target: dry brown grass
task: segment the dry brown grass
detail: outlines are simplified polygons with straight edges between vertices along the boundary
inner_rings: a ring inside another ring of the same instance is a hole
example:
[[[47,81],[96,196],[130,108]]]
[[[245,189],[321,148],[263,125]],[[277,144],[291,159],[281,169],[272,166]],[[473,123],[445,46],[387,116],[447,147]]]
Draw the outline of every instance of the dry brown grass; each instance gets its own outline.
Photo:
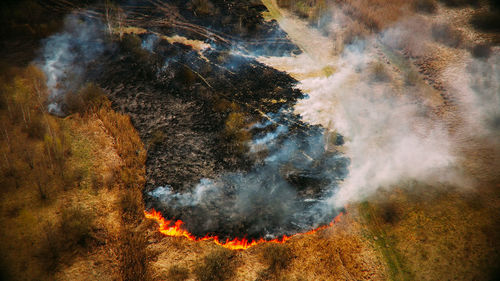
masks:
[[[183,281],[189,278],[189,269],[186,269],[188,268],[177,265],[172,265],[168,270],[167,276],[168,280],[175,281]]]
[[[303,18],[308,19],[310,23],[315,23],[319,21],[321,17],[326,10],[327,6],[327,0],[278,0],[277,3],[279,7],[288,9],[292,11]]]
[[[346,27],[346,29],[343,34],[343,44],[346,45],[353,43],[358,39],[360,40],[366,36],[370,34],[370,30],[363,24],[357,21],[354,21]]]
[[[197,276],[197,280],[204,281],[220,281],[229,280],[233,277],[235,273],[235,269],[234,258],[235,256],[233,251],[222,248],[217,248],[206,255],[203,259],[199,261],[194,270],[194,274]]]
[[[103,125],[107,132],[116,141],[114,146],[121,158],[123,159],[125,168],[136,170],[144,170],[144,165],[146,157],[146,152],[139,136],[135,130],[131,133],[130,130],[124,130],[124,128],[133,128],[129,116],[121,114],[111,110],[111,105],[108,100],[97,112],[97,117],[102,121]],[[131,184],[136,188],[141,188],[140,184],[142,179],[136,175],[137,180],[126,180],[126,184]]]
[[[95,215],[87,210],[83,210],[81,206],[64,209],[62,212],[61,221],[55,225],[50,222],[43,227],[45,237],[39,247],[37,256],[49,274],[52,273],[62,265],[60,264],[71,262],[70,258],[74,258],[73,252],[80,250],[84,251],[90,247],[92,242],[94,225],[93,224]]]
[[[360,224],[352,215],[345,215],[341,222],[326,230],[315,234],[295,237],[282,245],[276,244],[263,244],[244,251],[233,251],[234,258],[229,258],[230,263],[235,265],[235,272],[232,280],[387,280],[382,257],[371,242],[366,239]],[[181,264],[193,272],[202,267],[204,272],[214,272],[207,269],[216,267],[217,262],[209,262],[215,266],[206,267],[204,258],[220,248],[210,241],[200,242],[194,242],[181,238],[163,237],[157,233],[156,229],[152,228],[149,235],[150,241],[154,241],[149,247],[151,251],[157,252],[158,256],[151,264],[151,269],[158,280],[163,280],[161,272],[165,272],[173,264]],[[228,262],[226,258],[213,260],[221,260],[223,264]],[[269,270],[272,266],[276,271]],[[194,280],[201,280],[197,276]],[[355,217],[355,209],[352,212]]]
[[[143,231],[134,229],[132,228],[124,227],[120,239],[121,243],[120,250],[120,267],[121,277],[123,281],[145,280],[149,280],[147,266],[148,268],[148,255],[146,250],[147,246],[147,241]]]
[[[391,248],[398,252],[413,280],[494,280],[496,272],[499,245],[498,240],[499,203],[498,199],[491,197],[491,187],[484,187],[486,192],[458,193],[452,190],[429,190],[430,187],[420,186],[412,191],[399,190],[391,195],[392,200],[372,205],[372,225],[377,225],[380,233],[387,238]]]
[[[370,31],[379,31],[389,26],[409,13],[411,2],[403,0],[389,0],[391,1],[377,0],[372,1],[364,0],[348,0],[344,1],[336,1],[341,4],[346,14],[350,16],[357,21],[365,25]]]
[[[143,209],[141,188],[143,184],[145,153],[143,146],[128,117],[114,112],[106,100],[96,103],[90,98],[92,106],[83,114],[77,114],[62,119],[47,114],[45,110],[46,92],[43,75],[34,66],[23,69],[7,69],[0,78],[3,105],[0,111],[0,173],[0,182],[3,194],[0,204],[0,250],[3,254],[1,275],[10,276],[20,280],[115,280],[120,279],[137,280],[136,276],[146,276],[147,254],[142,231],[120,228],[121,218],[133,225],[141,222]],[[140,275],[133,275],[123,272],[123,277],[115,267],[122,261]],[[83,96],[91,97],[100,90],[92,86],[84,89]],[[125,180],[113,175],[125,169],[130,176]],[[129,260],[121,257],[133,253],[135,259]],[[124,192],[118,191],[120,187],[131,187]],[[116,243],[115,239],[126,242]]]
[[[433,13],[435,12],[437,8],[437,4],[435,0],[415,0],[413,3],[413,7],[415,11],[425,13]]]
[[[371,65],[370,65],[368,69],[371,77],[373,81],[380,82],[386,82],[390,81],[390,75],[385,65],[381,62],[376,62]]]
[[[271,272],[275,272],[286,268],[289,264],[292,258],[292,254],[288,245],[284,244],[277,244],[273,243],[266,246],[263,251],[262,257],[265,263],[267,264],[268,268]]]

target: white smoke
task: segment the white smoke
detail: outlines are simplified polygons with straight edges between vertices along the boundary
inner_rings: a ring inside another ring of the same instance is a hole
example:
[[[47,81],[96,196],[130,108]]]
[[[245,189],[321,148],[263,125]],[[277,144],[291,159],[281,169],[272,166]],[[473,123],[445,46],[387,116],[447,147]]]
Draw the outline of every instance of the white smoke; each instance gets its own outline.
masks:
[[[292,41],[297,41],[306,52],[302,55],[289,58],[259,58],[261,62],[290,73],[300,80],[298,87],[310,97],[300,101],[295,107],[295,112],[301,116],[305,122],[321,125],[328,129],[336,131],[345,137],[343,151],[350,160],[349,174],[329,202],[336,208],[355,201],[365,200],[381,188],[388,189],[402,184],[407,180],[415,180],[436,185],[440,183],[459,185],[466,181],[459,171],[456,154],[457,150],[455,141],[449,134],[447,125],[434,116],[432,103],[427,100],[425,86],[411,86],[404,83],[404,74],[393,70],[381,55],[380,42],[393,48],[407,50],[412,55],[420,55],[425,51],[430,40],[430,26],[419,18],[411,19],[396,25],[378,35],[365,38],[343,48],[335,48],[336,44],[335,36],[342,34],[343,22],[332,22],[330,34],[309,38],[307,31],[295,32],[297,28],[304,29],[304,24],[296,19],[279,22],[292,36]],[[325,65],[333,70],[333,74],[324,71]],[[333,50],[329,56],[322,55],[326,50]],[[385,79],[376,79],[377,75],[382,75]],[[315,42],[309,42],[304,39],[308,38]],[[333,20],[340,17],[333,15]],[[336,55],[336,50],[343,50]],[[294,22],[299,22],[294,28]],[[498,92],[498,87],[494,88]]]
[[[50,92],[48,109],[50,113],[58,115],[66,114],[61,106],[65,94],[74,94],[83,83],[86,67],[98,57],[104,51],[105,47],[102,36],[102,25],[98,20],[86,18],[81,15],[71,14],[65,18],[63,31],[51,36],[44,40],[41,55],[37,60],[41,67],[47,78],[47,85]]]
[[[452,149],[447,133],[442,124],[432,120],[426,115],[425,109],[413,101],[403,96],[398,96],[389,83],[375,82],[367,74],[370,64],[377,63],[365,53],[347,49],[338,60],[338,72],[328,77],[306,79],[301,81],[299,88],[308,93],[311,98],[300,101],[296,107],[296,112],[300,114],[306,122],[332,127],[345,137],[345,153],[350,159],[349,174],[332,200],[335,206],[341,206],[351,201],[362,200],[382,187],[388,188],[405,179],[433,182],[451,180],[442,172],[452,167],[454,160]]]
[[[141,47],[151,53],[154,53],[154,49],[160,38],[155,34],[147,34],[141,43]]]
[[[470,57],[465,58],[464,60],[446,69],[445,74],[449,79],[448,86],[459,99],[461,111],[467,114],[462,114],[462,118],[465,119],[468,132],[472,131],[477,135],[492,137],[498,142],[498,138],[500,131],[500,51],[497,47],[489,58],[477,59]]]
[[[272,122],[268,121],[254,125],[252,129],[261,130],[249,144],[251,154],[263,153],[268,155],[247,172],[224,173],[213,179],[202,179],[199,184],[190,191],[175,193],[170,186],[159,187],[149,193],[155,204],[165,211],[168,216],[182,219],[190,231],[202,235],[213,232],[223,235],[229,235],[273,238],[286,234],[288,235],[308,230],[331,221],[337,211],[327,207],[327,200],[333,193],[339,181],[345,178],[347,161],[341,154],[328,150],[322,130],[315,127],[290,130],[285,120],[292,117],[283,118],[282,114],[276,114]]]

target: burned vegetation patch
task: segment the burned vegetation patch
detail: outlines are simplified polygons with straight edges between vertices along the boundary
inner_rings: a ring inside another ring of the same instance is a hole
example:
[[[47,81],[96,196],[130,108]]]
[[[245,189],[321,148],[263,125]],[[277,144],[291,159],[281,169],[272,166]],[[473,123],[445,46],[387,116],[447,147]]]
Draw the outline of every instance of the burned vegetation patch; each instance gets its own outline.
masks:
[[[292,88],[295,81],[287,75],[267,67],[251,59],[231,54],[226,51],[209,50],[204,53],[204,58],[188,46],[177,43],[171,44],[164,40],[159,41],[154,53],[143,54],[140,44],[141,38],[135,35],[126,35],[117,52],[105,58],[106,66],[98,78],[99,83],[110,92],[109,96],[116,109],[128,113],[148,149],[146,191],[161,185],[169,184],[178,190],[189,188],[203,177],[213,178],[222,171],[229,170],[235,171],[248,169],[252,162],[245,155],[243,145],[250,137],[241,134],[245,129],[262,118],[261,113],[278,112],[282,107],[293,103],[302,96],[301,92]]]
[[[305,95],[293,87],[298,82],[286,74],[259,63],[249,50],[253,43],[265,43],[275,28],[262,22],[252,29],[253,35],[245,33],[236,36],[239,22],[229,19],[228,23],[204,21],[202,15],[192,19],[195,26],[212,24],[211,31],[215,30],[235,45],[226,45],[212,42],[208,48],[196,48],[188,43],[172,42],[158,32],[128,33],[117,40],[113,50],[102,55],[99,66],[91,65],[89,80],[95,81],[105,89],[115,109],[128,114],[147,149],[145,199],[147,208],[157,208],[167,219],[179,219],[185,222],[185,228],[195,236],[214,235],[225,238],[245,237],[250,238],[273,238],[308,230],[331,221],[338,212],[327,205],[324,199],[331,195],[338,183],[346,176],[348,160],[333,148],[342,144],[341,136],[327,132],[322,128],[305,124],[293,113],[292,106]],[[192,17],[179,7],[177,17],[185,21]],[[285,35],[270,38],[274,43],[287,40]],[[217,13],[239,15],[220,8]],[[294,48],[285,44],[288,54]],[[224,2],[228,9],[237,6]],[[181,34],[190,35],[184,30]]]

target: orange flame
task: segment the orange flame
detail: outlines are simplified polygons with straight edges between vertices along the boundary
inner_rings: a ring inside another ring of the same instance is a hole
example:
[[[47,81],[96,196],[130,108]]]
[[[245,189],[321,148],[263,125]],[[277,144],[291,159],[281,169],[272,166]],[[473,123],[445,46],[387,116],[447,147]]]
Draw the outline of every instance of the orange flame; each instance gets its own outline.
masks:
[[[339,222],[343,213],[341,213],[336,217],[327,225],[322,226],[304,233],[295,234],[290,236],[285,235],[281,238],[277,239],[267,240],[261,238],[257,240],[249,240],[245,238],[235,238],[231,240],[227,239],[225,240],[221,240],[216,236],[211,236],[207,235],[201,238],[197,238],[186,230],[182,228],[183,223],[180,219],[175,222],[171,220],[166,220],[161,213],[153,209],[149,211],[144,211],[145,217],[148,219],[153,219],[159,224],[158,231],[166,236],[177,237],[185,237],[192,241],[198,241],[213,240],[218,245],[233,250],[245,250],[256,245],[268,242],[269,243],[283,243],[295,236],[300,235],[312,234],[332,226],[335,223]]]

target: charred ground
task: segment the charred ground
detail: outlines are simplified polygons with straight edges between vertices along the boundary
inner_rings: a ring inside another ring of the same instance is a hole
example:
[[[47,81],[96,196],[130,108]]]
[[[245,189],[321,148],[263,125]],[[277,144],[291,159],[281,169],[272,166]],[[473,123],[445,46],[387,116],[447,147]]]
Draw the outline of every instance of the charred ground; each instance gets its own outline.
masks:
[[[263,136],[281,126],[286,126],[288,133],[280,139],[283,145],[289,136],[304,152],[310,146],[303,140],[311,135],[318,136],[324,134],[319,126],[310,126],[300,121],[300,117],[288,112],[303,93],[294,88],[297,81],[286,74],[257,62],[252,55],[257,54],[290,54],[298,50],[277,27],[276,22],[265,22],[260,14],[264,6],[250,2],[213,2],[216,7],[210,14],[196,16],[195,7],[184,7],[185,3],[174,2],[167,4],[174,15],[170,19],[178,24],[156,28],[138,35],[133,33],[125,34],[99,60],[99,65],[90,65],[88,80],[96,82],[107,91],[115,109],[129,115],[147,148],[145,197],[146,206],[161,210],[168,219],[182,219],[193,234],[200,236],[211,233],[227,237],[240,237],[259,238],[267,233],[288,235],[307,230],[318,223],[300,221],[300,225],[291,218],[286,217],[285,210],[310,208],[300,201],[291,207],[280,201],[279,196],[273,200],[259,196],[253,199],[262,201],[262,208],[258,208],[259,204],[251,207],[255,210],[254,216],[239,215],[237,219],[226,218],[233,210],[229,207],[214,204],[209,206],[175,208],[161,202],[149,193],[159,186],[169,186],[176,192],[190,192],[203,179],[216,179],[222,174],[234,172],[248,172],[252,169],[266,169],[259,166],[270,152],[248,153],[248,144],[254,137]],[[294,188],[300,198],[319,198],[337,179],[326,175],[321,169],[326,161],[331,163],[338,153],[331,150],[304,171],[293,167],[277,169],[279,181],[284,178],[283,184]],[[212,43],[212,48],[198,51],[189,45],[168,41],[164,35],[173,32]],[[335,166],[335,176],[345,176],[346,162],[344,158]],[[229,206],[234,199],[235,187],[230,187],[225,191]],[[215,35],[208,39],[192,32],[202,30]],[[274,124],[258,128],[252,125],[269,121]],[[328,223],[336,214],[319,219],[321,223]],[[292,161],[308,161],[308,156],[300,155]],[[197,227],[212,219],[217,222],[207,227]],[[335,135],[333,142],[340,145],[343,141]],[[186,26],[193,26],[195,30],[182,28]],[[152,17],[147,22],[156,22]],[[273,210],[270,206],[281,206]],[[145,42],[152,42],[145,48]]]

